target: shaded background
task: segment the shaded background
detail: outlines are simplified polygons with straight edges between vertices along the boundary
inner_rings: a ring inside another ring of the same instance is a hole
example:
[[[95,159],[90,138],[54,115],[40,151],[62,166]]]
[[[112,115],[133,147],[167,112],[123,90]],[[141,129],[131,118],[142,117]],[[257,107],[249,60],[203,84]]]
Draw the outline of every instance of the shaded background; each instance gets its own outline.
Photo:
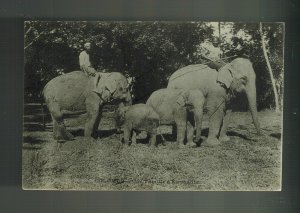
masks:
[[[168,79],[173,72],[182,67],[193,64],[210,62],[200,56],[203,52],[203,43],[211,43],[214,38],[218,39],[217,44],[221,50],[224,61],[229,62],[238,57],[248,57],[252,63],[257,77],[257,102],[258,110],[275,108],[275,99],[270,76],[262,46],[262,40],[259,28],[259,23],[235,22],[217,22],[213,23],[205,22],[99,22],[92,21],[83,22],[27,21],[24,26],[25,50],[25,78],[24,96],[25,102],[41,102],[41,92],[46,83],[55,77],[79,69],[78,55],[83,49],[84,42],[92,42],[91,59],[93,66],[99,70],[117,71],[133,79],[132,83],[134,103],[145,102],[153,91],[167,86]],[[283,47],[284,23],[267,23],[262,24],[264,39],[275,83],[276,90],[279,97],[280,109],[283,89]],[[247,110],[248,104],[244,93],[237,101],[233,101],[233,109],[238,110]]]
[[[69,1],[28,1],[11,1],[3,2],[0,12],[2,17],[0,22],[2,31],[0,41],[1,55],[0,59],[2,67],[1,75],[1,95],[2,99],[1,108],[2,133],[0,166],[1,170],[0,183],[1,190],[0,197],[1,210],[5,212],[99,212],[136,211],[151,212],[161,210],[174,212],[178,211],[229,212],[299,212],[299,150],[299,129],[297,125],[299,121],[299,100],[298,96],[299,86],[299,29],[299,4],[296,0],[290,1],[229,1],[213,0],[206,2],[196,1],[127,1],[115,0],[106,2],[98,1],[73,2]],[[24,86],[23,82],[24,78],[23,42],[24,36],[23,21],[37,18],[51,19],[56,18],[72,19],[117,20],[187,20],[258,21],[286,21],[285,79],[283,153],[283,192],[184,192],[180,193],[162,192],[46,192],[21,191],[21,167],[22,119]]]

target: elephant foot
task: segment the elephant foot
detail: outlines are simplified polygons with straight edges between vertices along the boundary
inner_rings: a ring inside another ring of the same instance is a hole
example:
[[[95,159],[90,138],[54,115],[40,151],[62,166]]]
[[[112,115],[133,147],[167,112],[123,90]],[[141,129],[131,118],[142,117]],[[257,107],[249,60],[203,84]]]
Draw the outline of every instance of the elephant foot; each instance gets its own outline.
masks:
[[[226,142],[230,141],[230,137],[226,135],[219,137],[219,140],[222,142]]]
[[[160,134],[161,139],[161,143],[164,147],[165,146],[167,145],[166,142],[166,141],[162,134]]]
[[[205,138],[201,136],[201,138],[199,139],[194,138],[193,141],[194,145],[195,143],[198,148],[202,142],[203,142]]]
[[[186,146],[182,143],[178,143],[177,146],[178,149],[182,149]]]
[[[132,140],[131,144],[132,143],[133,144],[137,144],[136,137],[133,137]]]
[[[148,143],[148,147],[156,147],[156,144],[154,143]]]
[[[155,136],[154,138],[150,139],[148,145],[150,147],[157,147],[156,138]]]
[[[190,148],[194,148],[197,147],[197,143],[191,142],[189,142],[185,145]]]
[[[123,144],[129,146],[133,143],[131,141],[127,141],[125,139]]]
[[[206,141],[201,144],[201,145],[206,146],[210,146],[211,147],[220,145],[220,141],[216,138],[208,138]]]

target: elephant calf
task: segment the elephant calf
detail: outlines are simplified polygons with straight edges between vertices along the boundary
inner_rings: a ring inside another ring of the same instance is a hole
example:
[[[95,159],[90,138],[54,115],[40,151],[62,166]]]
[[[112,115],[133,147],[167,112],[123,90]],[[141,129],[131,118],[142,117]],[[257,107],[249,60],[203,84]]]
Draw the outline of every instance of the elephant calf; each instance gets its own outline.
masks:
[[[119,127],[123,124],[124,134],[123,136],[125,144],[130,144],[131,142],[136,143],[136,131],[146,131],[149,139],[149,145],[153,146],[156,145],[157,128],[159,125],[159,117],[157,113],[151,107],[144,104],[135,104],[137,105],[127,106],[118,109],[116,120],[117,126]]]
[[[153,92],[147,101],[147,105],[152,107],[158,114],[160,119],[160,124],[167,125],[176,125],[177,129],[177,140],[178,146],[182,146],[184,144],[184,140],[187,135],[187,144],[193,145],[194,127],[196,128],[196,136],[194,141],[199,144],[201,137],[202,120],[205,98],[203,94],[200,90],[196,89],[191,90],[173,89],[166,89],[161,89]]]

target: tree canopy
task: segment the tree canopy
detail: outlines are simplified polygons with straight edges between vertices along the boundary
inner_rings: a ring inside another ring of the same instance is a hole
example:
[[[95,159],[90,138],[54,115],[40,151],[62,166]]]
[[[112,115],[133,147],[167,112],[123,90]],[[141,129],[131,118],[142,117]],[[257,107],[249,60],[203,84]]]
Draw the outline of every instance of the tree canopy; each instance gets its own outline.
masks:
[[[179,68],[190,64],[203,63],[203,58],[198,54],[201,43],[213,40],[216,30],[209,22],[90,22],[64,22],[58,21],[52,22],[33,21],[25,23],[24,35],[25,67],[25,101],[34,101],[40,98],[40,93],[45,84],[55,76],[79,69],[78,55],[83,49],[84,42],[92,42],[91,61],[96,69],[106,69],[123,73],[128,77],[133,77],[133,93],[135,102],[144,102],[153,91],[160,88],[166,87],[168,78],[171,74]],[[259,29],[259,24],[231,23],[221,23],[221,28],[227,29],[227,35],[220,33],[220,45],[225,56],[248,55],[254,66],[257,76],[258,104],[259,108],[274,107],[274,102],[269,77],[261,48]],[[283,72],[283,25],[276,23],[266,23],[264,28],[271,64],[274,70],[274,76],[277,82],[282,82]],[[243,36],[239,35],[242,31]]]

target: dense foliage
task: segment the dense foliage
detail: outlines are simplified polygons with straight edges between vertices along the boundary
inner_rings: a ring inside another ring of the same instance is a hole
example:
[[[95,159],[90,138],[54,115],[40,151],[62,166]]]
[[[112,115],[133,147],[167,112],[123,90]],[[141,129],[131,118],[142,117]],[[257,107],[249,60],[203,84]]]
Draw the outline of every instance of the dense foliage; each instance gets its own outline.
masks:
[[[146,100],[150,93],[159,88],[165,87],[169,76],[177,69],[183,66],[195,63],[200,63],[204,62],[199,53],[199,46],[206,40],[212,40],[214,33],[214,28],[208,23],[196,22],[102,22],[25,22],[25,101],[35,101],[39,99],[42,88],[53,77],[75,70],[79,70],[78,56],[85,42],[89,41],[93,43],[91,60],[96,69],[106,69],[121,72],[130,77],[134,77],[133,86],[133,93],[136,102],[142,102]],[[223,23],[222,27],[231,26],[230,40],[220,37],[220,44],[225,56],[247,54],[253,63],[257,74],[258,102],[259,108],[273,107],[273,96],[268,73],[261,47],[258,24],[243,24]],[[264,28],[268,42],[267,46],[277,82],[282,82],[283,64],[283,54],[282,47],[283,37],[281,24],[265,24]],[[249,36],[238,36],[241,31]]]

